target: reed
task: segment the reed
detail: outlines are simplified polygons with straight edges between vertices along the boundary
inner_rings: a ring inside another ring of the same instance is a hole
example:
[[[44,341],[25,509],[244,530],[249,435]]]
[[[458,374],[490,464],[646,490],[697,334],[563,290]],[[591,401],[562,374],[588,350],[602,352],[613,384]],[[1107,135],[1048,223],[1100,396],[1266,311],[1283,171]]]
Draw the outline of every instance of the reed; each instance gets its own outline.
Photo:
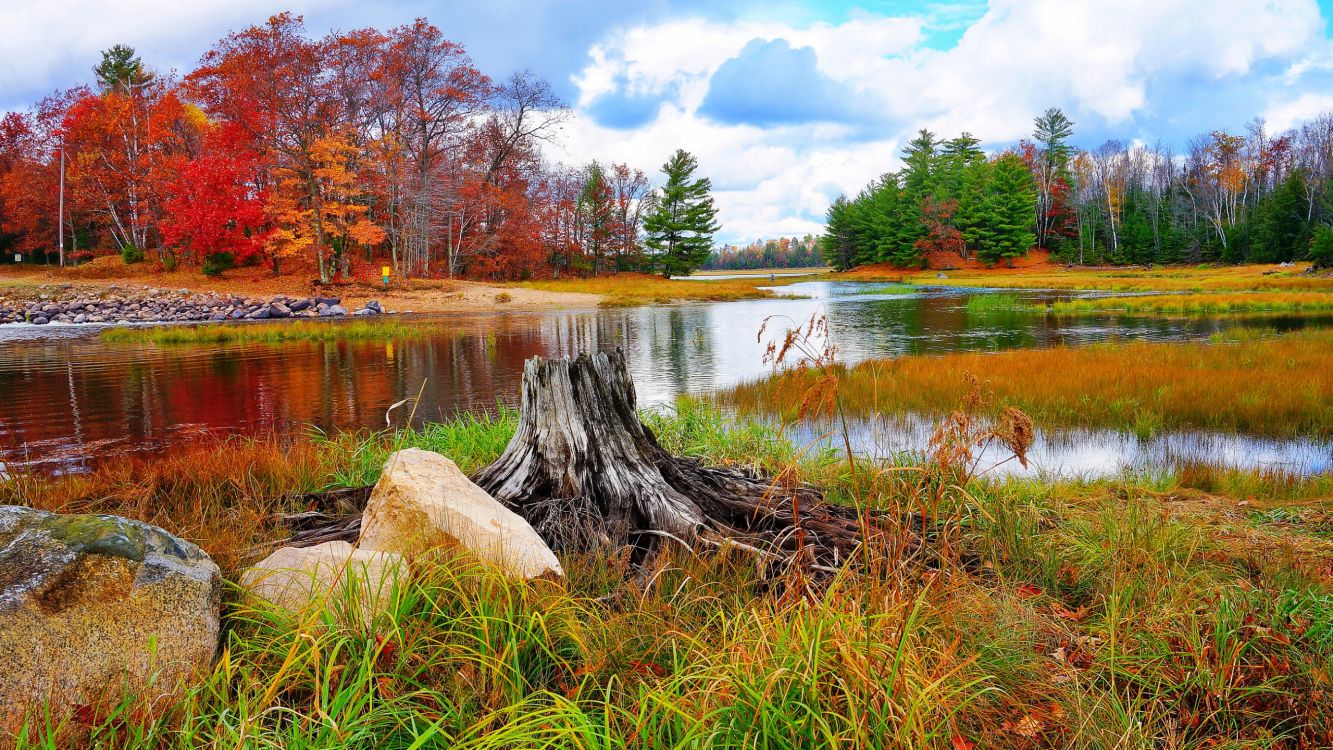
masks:
[[[1327,746],[1333,734],[1333,702],[1326,685],[1333,652],[1333,543],[1292,529],[1294,515],[1307,511],[1276,497],[1248,499],[1250,515],[1236,516],[1236,501],[1181,487],[1179,476],[1083,482],[972,480],[944,497],[929,565],[915,551],[877,549],[862,569],[846,569],[809,597],[783,594],[782,571],[763,572],[743,550],[691,552],[672,546],[639,570],[622,550],[565,555],[566,580],[516,583],[461,555],[445,564],[419,567],[369,626],[359,619],[357,591],[345,591],[294,616],[244,598],[229,583],[224,650],[214,669],[186,694],[164,703],[129,694],[103,711],[33,720],[9,744],[19,748],[371,747],[790,748],[1082,747]],[[145,518],[199,543],[219,560],[229,580],[263,551],[240,549],[284,534],[266,521],[282,502],[257,499],[373,479],[386,451],[409,444],[446,450],[467,468],[495,458],[513,428],[513,414],[502,412],[402,432],[310,437],[291,442],[230,440],[156,462],[123,462],[77,477],[22,477],[0,488],[0,500],[68,510],[97,510]],[[670,448],[713,462],[786,464],[846,500],[851,466],[834,456],[807,454],[768,426],[741,422],[698,405],[648,417]],[[876,479],[859,487],[876,507],[916,508],[930,467],[860,465]]]
[[[1119,343],[1081,347],[904,357],[893,360],[876,360],[838,369],[839,391],[848,414],[864,416],[909,411],[940,415],[951,411],[969,390],[966,373],[978,378],[997,406],[1018,406],[1046,427],[1106,427],[1149,435],[1161,429],[1215,430],[1276,437],[1310,436],[1325,437],[1333,433],[1333,331],[1312,331],[1210,343]],[[792,397],[805,389],[816,376],[807,372],[791,372],[740,385],[711,397],[718,403],[745,413],[795,418],[799,402]]]
[[[276,343],[311,341],[359,340],[384,340],[431,335],[430,324],[411,324],[393,320],[355,321],[344,322],[324,321],[289,321],[269,323],[224,323],[197,325],[178,325],[143,327],[121,327],[104,329],[99,335],[105,341],[113,343],[148,343],[164,345],[185,344]]]

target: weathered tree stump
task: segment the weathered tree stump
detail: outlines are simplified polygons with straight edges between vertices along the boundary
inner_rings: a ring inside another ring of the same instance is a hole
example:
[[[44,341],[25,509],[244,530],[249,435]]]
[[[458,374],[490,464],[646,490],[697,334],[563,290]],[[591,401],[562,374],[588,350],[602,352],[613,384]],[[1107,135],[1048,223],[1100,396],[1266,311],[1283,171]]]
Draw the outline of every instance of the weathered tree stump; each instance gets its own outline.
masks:
[[[502,503],[524,517],[553,548],[578,549],[592,546],[632,544],[650,550],[670,539],[689,547],[735,545],[771,561],[792,561],[799,552],[804,564],[829,570],[847,560],[862,542],[864,528],[878,525],[884,516],[824,502],[819,491],[784,474],[772,478],[730,467],[705,466],[697,459],[669,454],[639,419],[634,386],[620,350],[555,360],[531,359],[524,366],[518,429],[499,459],[475,474],[471,479]],[[355,535],[359,518],[344,516],[335,521],[322,514],[301,514],[291,519],[304,522],[289,544],[311,544]]]
[[[646,544],[644,537],[673,538],[684,544],[735,542],[761,553],[783,556],[802,548],[825,566],[845,560],[860,542],[862,520],[853,508],[824,504],[818,490],[785,477],[769,478],[731,468],[704,466],[696,459],[668,454],[638,417],[635,388],[620,350],[557,360],[529,359],[524,368],[518,429],[501,457],[472,478],[498,500],[522,515],[553,546],[583,546],[592,541]]]

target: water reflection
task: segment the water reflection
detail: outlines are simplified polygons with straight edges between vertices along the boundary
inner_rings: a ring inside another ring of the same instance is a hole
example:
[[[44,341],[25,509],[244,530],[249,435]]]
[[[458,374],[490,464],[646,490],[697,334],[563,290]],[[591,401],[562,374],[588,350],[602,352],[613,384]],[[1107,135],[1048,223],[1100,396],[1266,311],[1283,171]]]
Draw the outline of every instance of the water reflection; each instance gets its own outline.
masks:
[[[1168,432],[1145,438],[1112,430],[1074,429],[1053,431],[1037,430],[1026,468],[1003,446],[991,443],[975,454],[976,466],[984,472],[1005,476],[1040,476],[1074,478],[1120,475],[1126,472],[1154,474],[1196,464],[1245,469],[1258,469],[1303,476],[1333,472],[1333,444],[1310,439],[1277,439],[1203,431]],[[848,434],[854,452],[882,459],[904,454],[920,455],[925,452],[938,420],[913,414],[901,414],[883,420],[857,419],[849,421]],[[825,425],[801,424],[788,429],[788,435],[802,445],[815,445],[840,451],[843,445],[840,433]]]
[[[1064,318],[1028,313],[971,314],[966,307],[967,290],[931,289],[908,295],[880,293],[886,285],[805,281],[783,289],[809,298],[526,314],[506,314],[421,318],[430,335],[392,341],[182,346],[104,344],[87,328],[3,326],[0,336],[0,460],[11,466],[53,471],[82,471],[105,457],[130,452],[157,454],[207,434],[383,427],[389,404],[422,393],[415,412],[417,421],[442,419],[460,411],[486,410],[515,400],[523,362],[533,355],[552,357],[614,347],[624,348],[643,405],[667,403],[680,394],[730,386],[766,373],[757,331],[770,315],[801,323],[814,314],[825,314],[841,359],[851,362],[874,356],[1082,344],[1125,339],[1177,340],[1203,337],[1237,323],[1228,319]],[[1330,324],[1328,318],[1264,318],[1264,325],[1281,329]],[[1069,297],[1069,292],[1031,292],[1023,296],[1038,303]]]

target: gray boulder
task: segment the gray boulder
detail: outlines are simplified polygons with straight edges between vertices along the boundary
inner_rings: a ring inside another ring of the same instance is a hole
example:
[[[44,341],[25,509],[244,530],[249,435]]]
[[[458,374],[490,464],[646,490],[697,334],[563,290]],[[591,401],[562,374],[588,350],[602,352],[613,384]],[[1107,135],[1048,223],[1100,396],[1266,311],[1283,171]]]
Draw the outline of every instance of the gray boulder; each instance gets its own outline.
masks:
[[[330,317],[343,316],[347,315],[347,310],[339,304],[334,304],[320,311],[320,316],[325,317]]]
[[[127,689],[150,699],[171,695],[210,664],[219,642],[221,578],[218,568],[201,549],[149,524],[110,515],[62,515],[16,506],[0,506],[0,655],[0,731],[15,729],[26,711],[42,711],[46,701],[57,716],[73,706],[118,699]]]

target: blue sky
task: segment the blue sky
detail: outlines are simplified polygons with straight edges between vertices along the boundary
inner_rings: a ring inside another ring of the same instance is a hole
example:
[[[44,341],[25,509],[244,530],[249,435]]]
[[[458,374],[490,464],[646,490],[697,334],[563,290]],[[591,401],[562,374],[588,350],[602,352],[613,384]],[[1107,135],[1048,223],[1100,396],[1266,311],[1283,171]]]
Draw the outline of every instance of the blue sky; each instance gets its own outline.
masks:
[[[1218,128],[1239,130],[1258,115],[1274,131],[1333,108],[1333,54],[1326,20],[1333,11],[1333,0],[1021,0],[705,2],[678,0],[560,2],[556,0],[392,0],[370,3],[351,0],[238,0],[162,3],[158,0],[46,0],[0,4],[0,109],[18,109],[54,89],[86,81],[100,50],[118,42],[131,44],[157,69],[189,69],[213,40],[285,8],[304,15],[311,34],[370,25],[389,28],[423,15],[466,46],[481,69],[495,77],[525,67],[548,79],[576,112],[550,158],[575,163],[594,158],[626,162],[652,173],[677,146],[693,151],[717,188],[726,241],[818,231],[828,201],[897,166],[897,149],[923,125],[946,137],[967,129],[992,148],[1004,148],[1029,132],[1033,115],[1059,105],[1075,120],[1078,145],[1093,148],[1110,138],[1185,147],[1192,136]]]

